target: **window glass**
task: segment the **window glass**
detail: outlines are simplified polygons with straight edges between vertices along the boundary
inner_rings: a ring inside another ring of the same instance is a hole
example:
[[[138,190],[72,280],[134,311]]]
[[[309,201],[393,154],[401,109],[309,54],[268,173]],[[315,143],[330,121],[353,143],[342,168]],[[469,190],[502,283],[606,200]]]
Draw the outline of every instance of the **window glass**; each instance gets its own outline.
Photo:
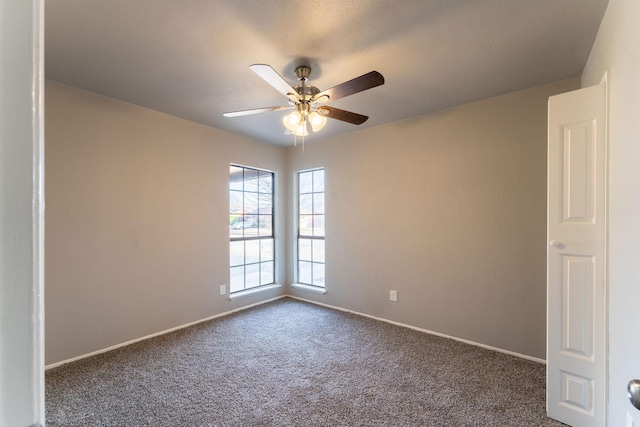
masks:
[[[319,263],[323,263],[325,262],[324,251],[325,244],[324,240],[314,239],[312,242],[313,260],[314,260]]]
[[[311,172],[303,172],[299,173],[299,192],[300,194],[311,193],[313,188],[312,181],[313,177],[313,173]]]
[[[311,261],[312,259],[311,253],[312,253],[312,239],[306,239],[300,238],[298,245],[298,259],[305,261]]]

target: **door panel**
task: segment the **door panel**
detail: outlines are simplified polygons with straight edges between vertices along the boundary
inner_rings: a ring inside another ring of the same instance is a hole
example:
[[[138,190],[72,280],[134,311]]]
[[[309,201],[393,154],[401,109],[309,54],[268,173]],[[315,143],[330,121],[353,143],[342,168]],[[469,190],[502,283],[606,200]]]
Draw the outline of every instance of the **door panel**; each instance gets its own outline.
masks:
[[[563,200],[563,222],[580,223],[586,222],[594,223],[594,206],[593,181],[596,175],[594,157],[594,145],[596,141],[595,124],[592,119],[581,123],[577,123],[563,126],[563,189],[565,196]]]
[[[548,255],[547,408],[549,416],[572,426],[588,427],[603,426],[605,421],[605,354],[606,178],[606,87],[605,84],[551,97],[549,101],[548,158]]]
[[[593,417],[594,409],[594,381],[588,378],[581,377],[567,372],[561,371],[561,390],[562,401],[559,403],[572,411],[580,412],[590,417]]]
[[[562,353],[568,356],[581,358],[585,360],[593,361],[594,322],[594,308],[593,304],[595,287],[594,278],[595,257],[575,256],[563,256],[563,282],[563,316],[562,323],[568,327],[562,329],[563,341]]]

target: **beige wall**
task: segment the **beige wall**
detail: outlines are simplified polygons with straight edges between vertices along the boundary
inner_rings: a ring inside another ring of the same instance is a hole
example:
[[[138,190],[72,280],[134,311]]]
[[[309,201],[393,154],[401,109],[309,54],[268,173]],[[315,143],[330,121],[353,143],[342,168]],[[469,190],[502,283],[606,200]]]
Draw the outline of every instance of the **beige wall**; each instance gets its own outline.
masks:
[[[305,145],[304,153],[300,147],[284,149],[50,82],[46,85],[46,360],[49,365],[281,294],[287,293],[541,359],[545,358],[546,234],[546,97],[580,87],[578,77],[427,115]],[[294,171],[323,165],[327,173],[327,295],[319,296],[290,288],[232,302],[218,294],[219,285],[228,282],[227,178],[230,161],[277,171],[277,225],[278,282],[285,285],[293,281],[294,264],[285,260],[293,254],[292,186]],[[388,289],[398,290],[398,303],[388,302]]]
[[[640,40],[640,2],[636,0],[611,0],[607,10],[582,77],[584,86],[597,85],[607,71],[609,86],[610,185],[609,214],[609,390],[608,426],[629,425],[625,414],[635,417],[636,426],[640,421],[640,413],[632,407],[627,397],[627,384],[629,380],[640,377],[640,343],[637,330],[640,298],[640,248],[638,244],[640,240],[640,171],[639,167],[640,151]]]
[[[232,162],[273,170],[277,173],[277,191],[283,194],[285,156],[282,148],[258,143],[243,137],[192,123],[146,109],[56,84],[46,82],[46,244],[46,363],[50,364],[102,349],[281,294],[278,290],[230,302],[227,296],[219,296],[219,285],[228,283],[228,165]],[[276,256],[283,261],[284,238],[278,242]],[[284,196],[276,199],[276,209],[284,212]],[[276,270],[279,280],[285,275],[282,265]],[[275,226],[283,230],[283,218]]]
[[[294,289],[288,290],[291,294],[541,359],[545,358],[546,340],[546,129],[548,96],[579,88],[579,77],[460,106],[444,111],[309,144],[304,152],[297,148],[287,149],[289,168],[293,171],[322,166],[326,168],[326,295],[317,295]],[[389,289],[398,290],[398,303],[389,302]],[[293,281],[294,265],[288,265],[289,277]]]

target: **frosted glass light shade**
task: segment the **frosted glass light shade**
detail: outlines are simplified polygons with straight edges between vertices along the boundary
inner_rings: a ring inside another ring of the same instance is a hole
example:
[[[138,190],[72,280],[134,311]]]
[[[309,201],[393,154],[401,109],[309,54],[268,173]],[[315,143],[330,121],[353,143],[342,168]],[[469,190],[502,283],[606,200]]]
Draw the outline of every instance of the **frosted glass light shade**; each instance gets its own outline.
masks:
[[[327,118],[318,113],[314,111],[309,116],[309,121],[310,121],[313,132],[317,132],[321,130],[326,124],[327,122]]]
[[[292,133],[297,136],[307,136],[308,132],[305,119],[296,126],[294,130],[292,130]]]
[[[298,128],[301,121],[301,114],[297,111],[295,111],[283,117],[283,123],[286,128],[292,132],[295,133],[296,129]]]

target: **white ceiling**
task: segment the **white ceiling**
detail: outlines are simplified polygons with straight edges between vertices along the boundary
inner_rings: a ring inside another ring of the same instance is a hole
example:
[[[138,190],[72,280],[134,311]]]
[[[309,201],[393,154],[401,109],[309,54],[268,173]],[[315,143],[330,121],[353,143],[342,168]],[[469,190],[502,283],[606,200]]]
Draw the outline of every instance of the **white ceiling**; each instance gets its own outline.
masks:
[[[45,0],[45,78],[204,124],[282,146],[293,145],[293,136],[283,134],[282,111],[225,119],[223,112],[286,104],[286,99],[247,67],[255,63],[267,63],[295,86],[294,68],[304,62],[313,68],[309,83],[323,90],[375,69],[384,75],[386,84],[336,101],[328,105],[371,116],[367,122],[359,126],[331,120],[320,133],[307,137],[307,142],[410,117],[581,74],[609,0],[599,0],[207,0]]]

